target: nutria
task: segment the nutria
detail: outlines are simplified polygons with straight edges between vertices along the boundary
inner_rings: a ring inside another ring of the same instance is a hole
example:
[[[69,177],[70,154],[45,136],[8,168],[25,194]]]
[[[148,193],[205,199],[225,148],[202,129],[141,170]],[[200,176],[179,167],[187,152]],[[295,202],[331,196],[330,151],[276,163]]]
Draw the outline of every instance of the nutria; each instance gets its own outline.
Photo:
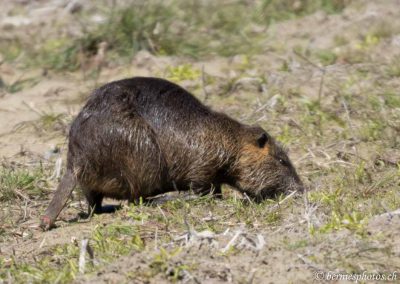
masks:
[[[255,199],[262,199],[281,192],[302,190],[302,184],[286,153],[278,143],[261,127],[244,125],[222,113],[216,112],[207,107],[187,91],[175,84],[162,79],[137,77],[109,83],[95,90],[82,110],[73,122],[70,129],[67,159],[67,169],[48,208],[42,218],[42,228],[49,229],[66,203],[75,186],[79,184],[89,204],[89,209],[99,214],[102,210],[102,198],[107,197],[122,200],[136,201],[140,198],[146,198],[170,191],[178,190],[183,191],[191,189],[195,192],[202,194],[211,192],[220,193],[222,184],[227,184]]]

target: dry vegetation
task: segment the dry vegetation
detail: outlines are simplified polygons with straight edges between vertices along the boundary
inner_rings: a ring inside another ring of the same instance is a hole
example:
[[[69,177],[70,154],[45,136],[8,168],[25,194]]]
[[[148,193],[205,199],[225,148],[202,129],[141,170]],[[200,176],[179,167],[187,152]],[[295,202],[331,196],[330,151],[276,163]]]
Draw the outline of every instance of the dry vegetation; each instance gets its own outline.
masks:
[[[0,22],[0,120],[0,283],[67,283],[71,282],[142,283],[182,282],[187,283],[309,283],[315,279],[315,271],[346,273],[374,273],[386,275],[400,269],[400,190],[400,6],[397,0],[365,1],[328,0],[198,1],[3,1]],[[173,200],[159,204],[124,205],[117,213],[100,215],[87,219],[80,217],[87,208],[78,190],[61,215],[55,230],[43,232],[37,228],[38,218],[46,207],[65,163],[65,141],[69,124],[93,88],[111,80],[138,75],[164,77],[182,85],[207,104],[249,124],[258,123],[285,144],[309,191],[300,196],[283,196],[257,205],[229,188],[223,188],[224,199],[216,200],[209,196],[187,199],[177,194]]]

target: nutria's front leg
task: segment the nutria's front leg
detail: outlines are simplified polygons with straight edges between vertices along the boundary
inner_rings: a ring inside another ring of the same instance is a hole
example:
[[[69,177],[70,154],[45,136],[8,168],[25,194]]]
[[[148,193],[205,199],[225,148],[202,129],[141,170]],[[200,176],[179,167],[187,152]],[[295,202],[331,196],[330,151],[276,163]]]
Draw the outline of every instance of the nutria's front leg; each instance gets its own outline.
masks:
[[[212,184],[208,186],[200,188],[192,189],[195,194],[202,196],[204,196],[208,194],[212,195],[214,197],[218,198],[222,198],[222,192],[220,183],[215,185]]]
[[[121,208],[121,206],[117,205],[106,205],[102,206],[102,201],[104,197],[102,194],[95,191],[85,191],[85,195],[88,203],[88,214],[89,216],[93,214],[112,213]]]
[[[214,186],[213,186],[210,191],[210,194],[217,198],[222,198],[222,192],[221,185],[219,184]]]
[[[88,214],[89,216],[94,213],[94,214],[98,214],[102,213],[102,206],[101,206],[103,198],[103,195],[96,192],[92,190],[84,190],[84,193],[88,203]]]

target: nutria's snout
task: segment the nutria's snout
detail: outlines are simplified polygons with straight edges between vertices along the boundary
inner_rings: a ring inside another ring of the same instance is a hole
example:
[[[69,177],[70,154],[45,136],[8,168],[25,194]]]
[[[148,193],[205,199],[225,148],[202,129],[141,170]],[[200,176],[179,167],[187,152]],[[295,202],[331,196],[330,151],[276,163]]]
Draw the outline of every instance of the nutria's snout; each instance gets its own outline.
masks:
[[[260,200],[276,198],[280,195],[288,195],[294,192],[300,194],[304,192],[304,185],[293,168],[289,171],[291,175],[285,175],[287,174],[282,175],[280,182],[273,186],[264,188],[259,191],[258,198]]]
[[[299,180],[288,180],[290,181],[286,182],[279,186],[273,187],[269,187],[261,189],[254,197],[255,200],[260,201],[267,199],[273,199],[281,195],[288,195],[293,193],[300,194],[304,192],[304,187],[303,183]]]
[[[289,190],[296,191],[299,193],[304,193],[305,189],[303,182],[299,179],[292,187],[289,187]]]

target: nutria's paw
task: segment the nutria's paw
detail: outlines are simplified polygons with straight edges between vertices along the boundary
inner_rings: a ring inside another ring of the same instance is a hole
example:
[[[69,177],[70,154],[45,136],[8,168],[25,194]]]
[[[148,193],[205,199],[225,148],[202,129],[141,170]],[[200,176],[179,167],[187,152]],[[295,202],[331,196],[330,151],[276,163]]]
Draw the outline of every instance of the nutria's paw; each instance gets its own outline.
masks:
[[[52,222],[51,218],[45,215],[40,218],[40,228],[44,229],[43,230],[43,231],[47,231],[55,227],[54,223]]]

